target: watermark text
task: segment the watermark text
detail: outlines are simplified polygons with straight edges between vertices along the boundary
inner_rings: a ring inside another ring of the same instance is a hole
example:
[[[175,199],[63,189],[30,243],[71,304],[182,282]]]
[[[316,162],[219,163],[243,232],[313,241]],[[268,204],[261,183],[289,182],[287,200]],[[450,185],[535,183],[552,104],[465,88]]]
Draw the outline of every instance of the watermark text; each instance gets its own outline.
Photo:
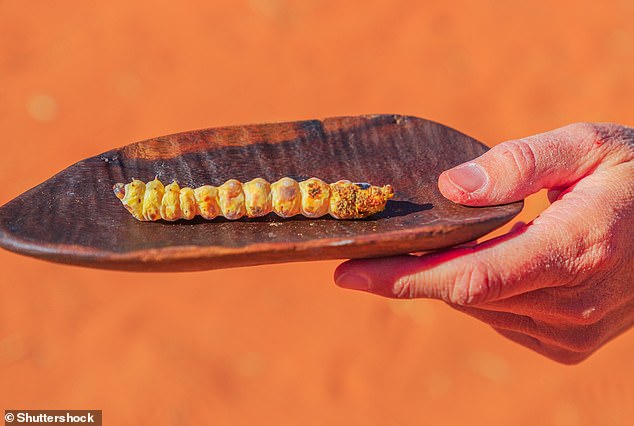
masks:
[[[102,410],[5,410],[5,426],[24,425],[50,424],[63,425],[81,425],[102,426]]]

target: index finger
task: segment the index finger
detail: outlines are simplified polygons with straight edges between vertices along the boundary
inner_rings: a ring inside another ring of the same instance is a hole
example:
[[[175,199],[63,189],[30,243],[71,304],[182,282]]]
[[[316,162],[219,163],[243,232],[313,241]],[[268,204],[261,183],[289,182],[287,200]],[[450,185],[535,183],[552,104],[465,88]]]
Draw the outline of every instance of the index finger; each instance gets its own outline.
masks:
[[[392,298],[434,298],[461,305],[473,305],[502,299],[540,288],[565,284],[575,276],[575,264],[568,261],[570,253],[563,253],[563,248],[570,246],[571,234],[562,227],[558,229],[538,220],[502,236],[471,247],[462,247],[420,256],[409,255],[375,259],[351,260],[340,265],[335,272],[335,282],[342,287],[365,291]]]

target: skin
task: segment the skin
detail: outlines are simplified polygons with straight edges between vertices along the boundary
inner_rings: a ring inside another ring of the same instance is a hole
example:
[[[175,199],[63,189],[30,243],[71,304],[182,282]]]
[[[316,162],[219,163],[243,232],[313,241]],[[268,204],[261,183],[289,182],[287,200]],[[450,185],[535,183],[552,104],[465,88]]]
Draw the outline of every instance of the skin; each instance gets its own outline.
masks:
[[[519,200],[544,188],[548,188],[551,205],[529,224],[519,223],[506,235],[483,242],[425,255],[348,261],[339,266],[335,273],[335,282],[342,287],[360,290],[391,298],[431,298],[443,300],[451,306],[492,326],[503,336],[561,363],[574,364],[582,361],[610,340],[632,327],[634,318],[634,129],[620,125],[579,123],[538,135],[502,143],[478,158],[441,174],[438,183],[441,193],[454,202],[472,206],[495,205]]]

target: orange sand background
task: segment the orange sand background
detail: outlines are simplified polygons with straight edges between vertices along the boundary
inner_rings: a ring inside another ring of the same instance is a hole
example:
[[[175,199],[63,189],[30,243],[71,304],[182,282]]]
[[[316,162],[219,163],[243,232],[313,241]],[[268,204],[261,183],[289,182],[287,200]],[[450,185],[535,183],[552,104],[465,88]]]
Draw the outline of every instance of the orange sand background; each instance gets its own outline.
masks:
[[[169,2],[0,0],[0,181],[0,205],[76,161],[137,140],[179,131],[213,126],[383,112],[411,114],[446,123],[491,145],[507,139],[532,134],[577,121],[611,121],[633,125],[634,75],[634,1],[576,2],[522,1],[306,1],[274,0]],[[104,410],[105,425],[249,424],[370,425],[445,424],[489,424],[618,425],[634,418],[634,332],[621,336],[580,366],[560,366],[498,336],[492,329],[435,301],[391,301],[335,288],[331,277],[337,261],[266,266],[188,274],[127,274],[56,265],[0,251],[0,409],[91,408]],[[521,218],[530,219],[546,206],[543,194],[531,198]]]

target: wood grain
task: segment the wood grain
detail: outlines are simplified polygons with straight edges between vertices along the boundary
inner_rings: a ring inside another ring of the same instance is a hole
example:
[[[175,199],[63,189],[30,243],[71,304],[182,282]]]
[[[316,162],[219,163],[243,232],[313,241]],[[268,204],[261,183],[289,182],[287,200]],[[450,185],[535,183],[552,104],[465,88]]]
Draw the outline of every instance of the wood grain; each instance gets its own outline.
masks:
[[[472,138],[440,124],[418,118],[398,115],[376,115],[283,123],[226,127],[187,132],[142,141],[80,161],[0,208],[0,246],[16,252],[52,261],[92,267],[144,271],[187,271],[294,261],[381,256],[442,248],[475,239],[507,222],[522,209],[522,202],[502,206],[471,208],[455,204],[442,197],[437,188],[437,178],[442,171],[482,154],[487,148]],[[149,181],[156,176],[163,182],[178,181],[181,186],[219,185],[230,178],[246,181],[259,176],[272,182],[286,175],[299,180],[314,176],[329,182],[344,179],[381,185],[389,183],[395,187],[396,195],[381,214],[363,220],[340,221],[327,217],[312,219],[301,217],[282,219],[272,214],[262,218],[231,221],[224,219],[165,222],[137,222],[112,194],[112,184],[134,178]]]

